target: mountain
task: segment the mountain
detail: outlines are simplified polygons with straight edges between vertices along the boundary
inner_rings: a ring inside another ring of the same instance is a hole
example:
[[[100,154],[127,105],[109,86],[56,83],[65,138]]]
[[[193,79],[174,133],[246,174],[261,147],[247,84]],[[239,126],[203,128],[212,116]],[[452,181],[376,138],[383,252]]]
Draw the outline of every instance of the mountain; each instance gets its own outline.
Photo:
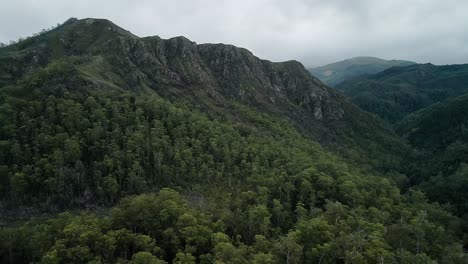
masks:
[[[110,94],[121,93],[137,96],[157,97],[171,104],[183,104],[213,119],[220,119],[244,127],[258,127],[259,117],[252,116],[250,110],[269,116],[264,118],[283,122],[306,138],[338,153],[353,162],[360,162],[363,169],[389,171],[397,169],[404,153],[408,150],[396,135],[382,127],[378,120],[360,110],[337,92],[327,87],[311,76],[299,62],[293,61],[274,63],[257,58],[248,50],[225,44],[197,44],[183,37],[178,37],[166,40],[158,37],[139,38],[109,21],[98,19],[69,20],[57,28],[38,36],[0,50],[0,72],[2,89],[7,97],[3,99],[6,110],[2,124],[2,139],[11,140],[13,135],[20,147],[19,154],[39,143],[29,134],[29,141],[21,141],[17,134],[25,124],[19,123],[12,119],[15,115],[27,112],[19,101],[41,102],[42,108],[50,100],[57,106],[56,98],[72,97],[81,108],[86,108],[87,97],[92,102]],[[49,119],[43,115],[45,108],[37,111],[42,115],[31,112],[29,117],[38,120]],[[80,129],[70,125],[64,132],[70,136]],[[27,159],[22,166],[36,167],[35,160]],[[42,146],[43,155],[50,157],[54,153]],[[13,145],[6,144],[4,154],[14,150]],[[84,112],[80,118],[93,119]],[[17,161],[6,157],[5,164]],[[16,168],[9,173],[17,173]],[[60,133],[52,129],[51,133]],[[117,105],[123,102],[112,102]],[[57,126],[65,126],[59,122]],[[53,119],[48,122],[57,122]]]
[[[439,66],[428,64],[417,64],[404,67],[394,67],[373,75],[354,80],[347,81],[336,87],[351,99],[350,100],[365,110],[374,113],[383,119],[391,123],[395,123],[401,120],[409,114],[425,107],[468,92],[468,64]]]
[[[318,81],[297,61],[273,63],[256,57],[248,50],[225,44],[197,44],[183,37],[164,39],[157,37],[140,38],[104,19],[71,19],[56,28],[0,49],[0,262],[8,263],[355,263],[393,262],[409,263],[462,262],[467,259],[462,247],[461,221],[437,204],[428,203],[420,190],[402,194],[395,181],[406,177],[397,171],[408,151],[407,146],[393,133],[382,126],[378,119],[358,108],[337,92]]]
[[[327,85],[334,87],[347,80],[352,80],[358,77],[377,73],[395,66],[406,66],[414,64],[414,62],[402,60],[386,60],[374,57],[356,57],[349,59],[314,68],[310,69],[311,73]]]
[[[383,128],[375,118],[365,114],[334,90],[327,87],[310,75],[303,65],[296,61],[274,63],[257,58],[247,50],[230,45],[216,44],[205,44],[199,45],[183,37],[178,37],[166,40],[156,37],[139,38],[109,21],[93,19],[69,22],[46,34],[4,49],[0,54],[0,63],[8,68],[0,69],[3,85],[10,84],[57,59],[80,56],[76,69],[80,79],[100,89],[110,87],[137,92],[150,91],[170,100],[187,100],[210,113],[232,113],[231,119],[242,118],[233,111],[227,111],[239,102],[260,111],[285,118],[304,134],[324,144],[345,152],[349,149],[355,149],[362,156],[369,151],[377,151],[381,154],[399,152],[404,149],[395,135]]]

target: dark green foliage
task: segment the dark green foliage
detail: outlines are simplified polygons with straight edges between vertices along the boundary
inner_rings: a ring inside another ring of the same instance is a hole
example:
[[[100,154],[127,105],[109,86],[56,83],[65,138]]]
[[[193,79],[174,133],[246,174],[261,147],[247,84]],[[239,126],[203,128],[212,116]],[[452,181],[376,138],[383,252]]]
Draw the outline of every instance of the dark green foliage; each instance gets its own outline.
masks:
[[[468,85],[468,65],[458,65],[436,66],[428,64],[403,67],[395,67],[371,76],[343,83],[338,87],[363,109],[374,113],[393,124],[395,129],[415,150],[402,164],[402,172],[408,175],[407,180],[400,180],[401,185],[407,187],[416,186],[426,192],[430,200],[446,204],[458,215],[465,219],[465,231],[467,220],[467,198],[464,194],[466,175],[464,165],[468,159],[468,140],[466,128],[468,124],[467,114],[468,110]]]
[[[450,203],[458,214],[468,220],[466,213],[468,210],[468,198],[466,194],[467,183],[466,164],[468,160],[468,133],[466,129],[468,125],[468,95],[464,95],[443,103],[436,104],[430,107],[421,110],[409,116],[397,125],[397,131],[405,137],[412,146],[418,150],[417,156],[409,162],[408,169],[413,176],[411,179],[414,184],[419,184],[427,193],[430,199],[444,203]]]
[[[15,97],[4,97],[4,107],[16,114],[4,116],[2,120],[2,164],[6,165],[4,173],[7,181],[2,187],[10,190],[3,193],[3,197],[15,204],[47,204],[61,207],[82,206],[90,203],[112,204],[124,195],[154,190],[159,186],[190,186],[191,190],[222,181],[226,186],[237,185],[248,177],[257,177],[284,173],[285,168],[274,168],[295,152],[300,151],[318,155],[322,152],[317,145],[306,141],[285,125],[250,111],[245,114],[266,126],[260,130],[239,125],[231,125],[207,118],[199,112],[188,110],[188,106],[177,107],[154,96],[144,98],[124,93],[117,96],[100,92],[94,96],[64,90],[56,91],[57,96],[62,93],[64,97],[46,96],[36,89],[37,99],[26,100]],[[288,149],[280,150],[293,142]]]
[[[397,124],[396,129],[398,133],[403,135],[407,139],[410,144],[419,149],[425,149],[433,151],[441,150],[456,142],[468,142],[468,132],[467,128],[468,124],[466,113],[468,113],[468,95],[464,95],[451,100],[449,100],[443,103],[435,104],[430,107],[421,110],[409,116],[401,122]]]
[[[2,164],[6,164],[3,173],[4,201],[12,205],[42,204],[43,208],[66,208],[96,204],[112,204],[127,195],[157,190],[165,186],[176,186],[185,192],[185,199],[172,190],[162,190],[157,196],[152,194],[126,198],[110,213],[110,218],[90,214],[74,216],[66,214],[45,223],[34,221],[17,228],[5,228],[1,231],[4,260],[17,263],[32,261],[79,263],[89,261],[113,262],[119,261],[190,261],[194,258],[198,261],[222,260],[226,263],[273,263],[277,262],[302,263],[310,259],[337,262],[347,258],[373,262],[377,259],[424,258],[440,259],[452,245],[457,220],[439,208],[425,202],[402,196],[391,181],[362,173],[290,128],[284,123],[242,107],[237,110],[257,125],[253,127],[213,120],[183,105],[176,106],[154,96],[142,97],[124,93],[115,96],[101,91],[93,95],[84,95],[70,91],[56,91],[64,97],[49,96],[42,99],[20,100],[14,97],[5,97],[6,105],[17,115],[9,116],[3,122],[14,131],[12,139],[3,141]],[[415,220],[422,211],[426,225],[416,230]],[[396,238],[386,229],[401,228],[407,232]],[[359,247],[351,246],[345,241],[358,239]],[[26,237],[38,237],[28,243],[20,242]]]
[[[437,66],[430,64],[417,64],[404,67],[394,67],[379,73],[370,76],[348,81],[337,86],[338,89],[342,91],[355,103],[365,110],[374,113],[383,119],[391,123],[395,123],[402,120],[406,116],[411,113],[423,108],[452,97],[461,95],[468,92],[468,65],[457,65]]]
[[[453,242],[450,226],[455,219],[436,206],[427,204],[422,198],[421,193],[415,193],[407,197],[401,197],[394,187],[387,185],[388,191],[396,191],[392,196],[381,197],[382,202],[370,202],[369,207],[359,206],[355,207],[338,202],[327,202],[324,206],[307,209],[311,204],[303,203],[305,213],[300,215],[292,213],[287,201],[273,193],[269,194],[247,191],[227,200],[194,201],[190,196],[183,198],[173,190],[163,189],[157,194],[149,194],[126,198],[103,217],[88,213],[77,214],[63,213],[47,221],[37,219],[13,228],[0,228],[0,261],[14,263],[27,263],[31,262],[52,263],[163,263],[256,263],[344,263],[352,262],[369,263],[432,263],[436,258],[444,263],[462,263],[467,260],[459,245]],[[271,221],[276,211],[271,203],[276,199],[283,200],[284,207],[280,211],[291,221],[287,229],[282,229],[283,223]],[[233,219],[234,215],[248,211],[248,217]],[[297,196],[297,190],[290,190],[290,196]],[[216,205],[222,205],[226,201],[229,205],[216,209]],[[250,240],[247,233],[256,234]]]

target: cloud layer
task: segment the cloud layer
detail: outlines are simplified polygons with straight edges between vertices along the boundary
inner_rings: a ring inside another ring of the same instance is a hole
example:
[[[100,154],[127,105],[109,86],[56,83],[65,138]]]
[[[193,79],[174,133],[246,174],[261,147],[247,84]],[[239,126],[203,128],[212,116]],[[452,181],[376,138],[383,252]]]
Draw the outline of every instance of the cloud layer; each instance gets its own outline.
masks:
[[[60,0],[16,0],[3,2],[0,11],[0,42],[6,42],[34,33],[63,21],[70,17],[84,18],[89,17],[106,18],[139,36],[158,35],[164,38],[183,35],[199,43],[228,43],[247,48],[259,57],[275,61],[295,59],[301,61],[307,66],[316,66],[356,56],[374,56],[390,59],[403,59],[440,64],[468,63],[468,1],[450,0],[329,0],[325,1],[313,0],[194,0],[80,0],[76,1]]]

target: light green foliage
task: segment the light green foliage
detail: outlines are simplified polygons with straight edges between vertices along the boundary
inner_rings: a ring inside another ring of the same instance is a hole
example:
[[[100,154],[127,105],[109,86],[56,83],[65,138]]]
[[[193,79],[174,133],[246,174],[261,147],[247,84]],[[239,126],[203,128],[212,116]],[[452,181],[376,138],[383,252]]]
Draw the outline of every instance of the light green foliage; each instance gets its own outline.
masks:
[[[186,201],[175,190],[163,189],[157,194],[147,194],[126,198],[113,209],[109,217],[105,217],[88,214],[73,215],[67,212],[45,222],[38,220],[29,222],[16,228],[4,228],[0,230],[0,254],[17,263],[29,261],[40,261],[44,263],[66,263],[129,261],[133,263],[164,263],[160,260],[177,263],[194,263],[198,260],[202,263],[279,263],[335,263],[344,259],[354,263],[373,263],[423,261],[461,261],[467,258],[458,244],[454,243],[453,238],[436,219],[447,219],[448,215],[440,209],[426,203],[418,193],[408,198],[413,200],[410,207],[403,203],[399,204],[400,209],[391,212],[396,220],[389,222],[389,218],[380,219],[374,216],[378,211],[360,207],[352,209],[339,203],[328,203],[322,211],[317,211],[311,216],[301,216],[288,232],[283,233],[281,227],[270,224],[263,226],[265,218],[272,218],[260,212],[274,209],[258,205],[251,208],[257,213],[247,218],[232,223],[229,218],[218,219],[220,212],[213,214],[188,208]],[[245,234],[238,226],[243,225],[255,235],[252,244],[249,237],[242,238],[239,234]],[[256,199],[245,194],[243,199]],[[223,210],[238,211],[232,207]]]
[[[196,263],[196,259],[189,253],[177,253],[176,257],[172,263],[177,264],[194,264]]]
[[[130,260],[129,264],[162,264],[167,263],[167,262],[160,260],[149,252],[139,252],[135,254],[134,254],[131,261]],[[173,263],[177,263],[179,262],[175,262]]]
[[[273,255],[269,254],[261,253],[257,253],[259,254],[255,254],[252,261],[253,264],[272,264],[276,263],[274,260],[274,259]]]

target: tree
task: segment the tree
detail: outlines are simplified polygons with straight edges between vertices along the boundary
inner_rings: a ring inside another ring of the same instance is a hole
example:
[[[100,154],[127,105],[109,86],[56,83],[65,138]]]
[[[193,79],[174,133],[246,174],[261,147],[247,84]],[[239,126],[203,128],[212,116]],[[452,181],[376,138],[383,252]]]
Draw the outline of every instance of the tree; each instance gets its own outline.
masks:
[[[139,252],[135,254],[134,254],[131,261],[130,260],[129,264],[165,264],[166,262],[159,259],[155,256],[148,252]]]
[[[174,259],[172,263],[175,264],[195,264],[196,262],[196,258],[189,253],[177,253],[176,258]]]
[[[252,263],[255,264],[272,264],[276,263],[274,260],[274,256],[270,254],[260,253],[254,255]]]
[[[26,178],[24,173],[18,172],[16,173],[15,173],[11,179],[11,184],[14,191],[16,193],[21,196],[24,194],[27,189],[28,185],[28,183],[27,178]]]
[[[253,206],[249,208],[248,213],[248,234],[250,239],[252,239],[255,234],[267,235],[270,225],[270,219],[271,215],[269,212],[267,207],[262,205],[256,205],[258,206]]]
[[[298,235],[295,231],[290,231],[287,235],[280,238],[275,244],[274,249],[280,261],[287,264],[291,264],[300,263],[303,248],[298,242]]]
[[[79,143],[72,139],[66,139],[64,143],[64,158],[65,162],[74,164],[81,156],[81,152]]]
[[[228,242],[223,242],[215,245],[214,252],[215,259],[215,263],[236,264],[240,264],[245,263],[247,262],[245,258],[243,257],[241,253],[235,246]]]
[[[333,233],[333,227],[328,222],[321,218],[315,218],[308,220],[301,220],[297,225],[296,229],[298,233],[298,239],[300,243],[304,246],[304,250],[305,258],[309,260],[318,263],[322,263],[326,259],[328,255],[332,255],[332,248],[334,236]]]

